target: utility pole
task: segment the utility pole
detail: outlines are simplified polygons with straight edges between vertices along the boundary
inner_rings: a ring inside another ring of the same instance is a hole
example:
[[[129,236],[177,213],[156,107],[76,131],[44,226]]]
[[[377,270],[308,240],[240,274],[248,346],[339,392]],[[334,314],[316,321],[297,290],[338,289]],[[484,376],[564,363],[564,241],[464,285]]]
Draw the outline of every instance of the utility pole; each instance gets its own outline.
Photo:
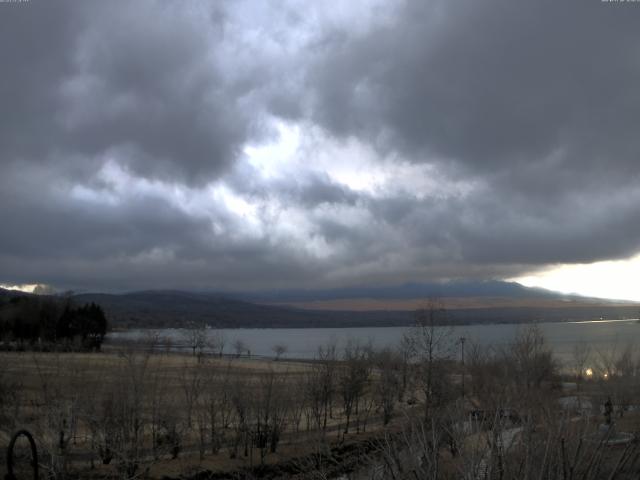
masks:
[[[465,337],[460,337],[461,351],[462,374],[462,394],[463,400],[465,397],[465,366],[464,351],[464,347],[466,339]]]

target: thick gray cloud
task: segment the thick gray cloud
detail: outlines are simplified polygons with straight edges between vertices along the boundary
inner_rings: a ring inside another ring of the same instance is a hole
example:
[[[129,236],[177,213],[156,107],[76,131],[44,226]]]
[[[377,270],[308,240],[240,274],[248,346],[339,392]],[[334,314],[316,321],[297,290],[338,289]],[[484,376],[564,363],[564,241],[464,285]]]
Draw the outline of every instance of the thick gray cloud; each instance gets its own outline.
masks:
[[[224,44],[224,13],[180,4],[149,1],[135,2],[118,1],[108,4],[96,1],[78,2],[64,0],[56,3],[35,1],[27,5],[3,5],[0,34],[3,64],[2,100],[4,112],[0,140],[0,153],[4,161],[16,160],[54,162],[54,157],[81,157],[84,168],[75,173],[89,173],[104,161],[105,156],[116,156],[118,161],[142,176],[198,183],[220,174],[232,163],[246,140],[261,133],[260,112],[253,110],[248,98],[259,82],[253,72],[246,71],[232,82],[226,68],[238,68],[230,59],[217,56]]]
[[[392,23],[358,38],[336,33],[326,41],[322,57],[309,76],[316,95],[313,117],[337,135],[359,135],[384,147],[401,150],[416,161],[454,161],[471,170],[486,173],[505,168],[517,168],[558,155],[560,163],[601,168],[606,161],[635,171],[635,157],[640,141],[637,137],[640,64],[633,45],[638,39],[637,22],[640,12],[634,5],[611,6],[599,1],[486,2],[437,0],[429,2],[407,2]]]
[[[474,178],[486,183],[486,188],[463,201],[428,207],[445,210],[444,216],[435,222],[430,213],[424,215],[424,230],[440,230],[469,262],[506,263],[541,263],[586,261],[630,255],[640,248],[637,211],[640,140],[640,93],[640,62],[634,45],[640,40],[637,25],[640,9],[632,3],[611,4],[599,1],[537,2],[493,2],[407,2],[399,9],[395,21],[355,38],[343,32],[331,32],[308,76],[315,104],[310,117],[341,138],[353,135],[385,152],[395,152],[412,161],[435,164],[459,178]]]
[[[0,284],[45,282],[64,287],[118,290],[137,288],[251,288],[385,283],[446,278],[505,278],[554,263],[586,262],[630,256],[640,250],[640,135],[640,58],[634,46],[640,42],[640,5],[632,2],[568,1],[363,1],[341,9],[291,0],[275,7],[257,2],[82,2],[0,3],[0,169],[0,220]]]

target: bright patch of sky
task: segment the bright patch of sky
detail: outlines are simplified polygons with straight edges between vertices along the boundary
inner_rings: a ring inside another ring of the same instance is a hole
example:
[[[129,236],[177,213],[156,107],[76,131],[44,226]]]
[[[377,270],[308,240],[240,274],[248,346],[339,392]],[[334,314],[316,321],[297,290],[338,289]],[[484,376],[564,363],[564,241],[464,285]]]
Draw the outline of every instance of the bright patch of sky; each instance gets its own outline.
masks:
[[[360,192],[379,197],[392,196],[396,194],[408,194],[417,198],[434,197],[443,198],[468,194],[482,185],[480,181],[466,179],[460,180],[450,178],[429,163],[412,163],[393,156],[382,158],[374,148],[359,141],[353,137],[341,141],[328,136],[322,129],[308,125],[277,122],[274,129],[279,133],[272,141],[257,145],[249,145],[244,148],[247,162],[259,172],[264,179],[287,178],[308,171],[325,174],[334,182],[343,185],[356,192]]]
[[[570,294],[574,293],[585,296],[626,300],[640,301],[640,290],[637,285],[640,278],[640,254],[631,258],[623,260],[597,262],[589,264],[561,265],[536,273],[511,279],[526,286],[544,288]]]
[[[37,284],[28,284],[16,285],[0,284],[0,288],[2,288],[8,290],[14,290],[21,291],[29,293],[33,293],[35,289],[40,286]]]

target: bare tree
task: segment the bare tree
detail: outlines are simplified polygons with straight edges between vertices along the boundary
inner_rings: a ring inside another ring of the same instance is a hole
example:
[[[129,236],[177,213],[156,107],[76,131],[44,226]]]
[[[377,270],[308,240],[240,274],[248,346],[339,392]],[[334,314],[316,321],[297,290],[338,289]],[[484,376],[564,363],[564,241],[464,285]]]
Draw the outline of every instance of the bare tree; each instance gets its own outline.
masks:
[[[114,414],[116,432],[115,447],[115,453],[118,469],[122,477],[128,479],[133,478],[137,475],[142,464],[146,463],[143,447],[144,440],[145,420],[144,412],[148,393],[146,389],[145,380],[148,370],[149,356],[131,352],[121,354],[122,359],[119,385],[116,383],[117,393],[113,398],[115,403]]]
[[[186,344],[192,351],[194,358],[197,354],[199,357],[202,353],[207,341],[207,331],[204,324],[199,325],[193,324],[188,328],[183,330],[182,335],[183,339]]]
[[[285,354],[288,350],[287,346],[283,344],[276,344],[274,345],[273,345],[271,350],[274,352],[275,356],[274,360],[277,361]]]
[[[323,431],[326,427],[326,423],[328,404],[327,395],[330,390],[326,385],[326,378],[322,369],[315,365],[312,369],[308,371],[304,378],[305,394],[305,402],[308,406],[305,412],[307,416],[307,431],[314,429],[318,431]]]
[[[352,412],[358,409],[360,400],[364,392],[365,387],[370,375],[370,363],[368,355],[368,350],[363,347],[356,341],[349,340],[344,351],[343,361],[339,372],[338,381],[338,387],[343,403],[343,409],[346,420],[344,434],[349,433],[349,429]]]
[[[374,479],[389,478],[401,480],[446,478],[475,479],[510,479],[514,478],[535,479],[567,479],[576,478],[588,480],[622,478],[635,478],[640,457],[640,446],[633,441],[614,450],[607,445],[608,433],[599,434],[591,421],[587,418],[577,419],[555,414],[551,411],[544,417],[540,417],[530,435],[524,434],[521,427],[509,427],[499,410],[487,413],[488,423],[471,421],[464,429],[458,428],[463,412],[456,405],[443,411],[444,422],[432,418],[430,423],[411,421],[404,425],[400,432],[387,432],[382,439],[375,441],[376,448],[370,457],[372,466],[368,478]]]
[[[377,447],[372,458],[379,467],[371,476],[371,478],[415,479],[432,479],[441,478],[441,449],[443,445],[442,432],[431,419],[429,426],[424,422],[408,422],[399,434],[385,433],[384,437],[374,443]]]
[[[289,407],[290,413],[290,422],[293,433],[298,434],[300,430],[300,426],[303,414],[308,411],[307,391],[305,382],[306,378],[304,374],[301,374],[292,376],[287,386],[290,403]]]
[[[183,365],[181,373],[179,377],[179,381],[184,397],[184,408],[186,416],[187,426],[190,430],[192,426],[193,412],[203,392],[204,376],[204,365],[199,361],[195,366],[186,362]]]
[[[76,433],[80,415],[81,395],[83,391],[84,373],[73,355],[63,356],[59,354],[47,355],[44,359],[35,353],[32,358],[38,373],[38,387],[35,405],[41,414],[36,425],[36,434],[44,451],[50,478],[65,478],[67,474],[69,450]]]
[[[115,400],[115,390],[111,384],[107,382],[102,382],[93,389],[91,393],[91,399],[83,402],[83,414],[90,436],[90,446],[93,454],[97,455],[101,462],[106,465],[110,464],[114,457],[116,437]],[[92,455],[91,462],[92,468],[94,459]]]
[[[290,404],[290,399],[287,394],[285,377],[277,374],[273,371],[269,371],[268,373],[261,375],[254,397],[254,404],[252,410],[253,417],[252,424],[252,438],[259,450],[261,463],[263,463],[267,452],[275,453],[282,433],[285,427]]]
[[[205,390],[201,400],[206,414],[206,421],[208,424],[209,436],[211,447],[211,452],[214,454],[218,453],[226,438],[226,432],[230,427],[233,410],[232,398],[234,394],[232,380],[232,374],[228,365],[224,371],[219,373],[212,370],[209,371],[205,384]]]
[[[398,390],[402,384],[402,361],[398,359],[398,355],[388,349],[384,349],[378,353],[375,358],[375,364],[378,374],[378,380],[375,385],[374,392],[376,404],[383,414],[383,420],[384,426],[388,424],[392,418],[398,396]],[[397,367],[400,363],[400,368]]]
[[[166,335],[161,338],[161,342],[164,352],[166,355],[170,354],[173,348],[173,340],[170,335]]]
[[[549,346],[546,342],[541,330],[537,325],[531,325],[526,327],[519,329],[514,340],[509,349],[505,364],[511,369],[511,377],[525,392],[529,391],[534,387],[540,387],[541,383],[546,380],[551,380],[556,373],[557,369],[557,363]]]
[[[236,339],[233,344],[233,347],[237,358],[239,358],[246,350],[247,352],[247,346],[245,342],[244,341],[240,339]]]
[[[143,335],[142,344],[149,353],[153,353],[159,348],[161,339],[158,332],[148,331]]]
[[[597,373],[597,376],[606,379],[613,378],[616,374],[616,365],[619,355],[619,346],[617,341],[605,348],[596,349],[595,361]]]
[[[314,367],[316,371],[315,379],[317,383],[317,392],[319,396],[322,417],[322,431],[326,430],[328,418],[332,416],[332,404],[336,386],[336,378],[337,360],[336,345],[333,341],[323,347],[322,345],[318,349],[316,360]]]
[[[466,368],[469,375],[469,383],[472,395],[479,400],[480,404],[484,406],[485,410],[494,411],[509,403],[509,396],[511,390],[507,376],[505,359],[501,352],[496,351],[493,347],[485,347],[476,343],[472,343],[467,347],[466,364]]]
[[[575,344],[572,351],[571,364],[573,374],[579,387],[586,374],[591,353],[591,348],[589,344],[583,341]]]
[[[446,310],[441,301],[431,299],[427,302],[425,306],[416,312],[416,324],[409,333],[407,342],[411,345],[417,368],[417,380],[424,397],[424,418],[428,421],[432,408],[442,405],[450,391],[449,378],[447,373],[447,362],[452,356],[454,347],[453,332],[449,324]]]
[[[220,357],[222,357],[224,353],[224,349],[226,345],[226,340],[225,336],[223,332],[219,330],[213,330],[210,334],[207,340],[207,346]]]
[[[397,391],[398,401],[403,402],[405,394],[409,385],[410,365],[411,359],[414,354],[414,349],[411,335],[403,335],[397,349],[398,357],[400,361],[399,363],[400,367],[400,380]]]
[[[250,432],[251,397],[248,393],[248,386],[245,380],[241,377],[235,377],[231,385],[231,402],[233,406],[234,414],[233,424],[234,430],[234,436],[232,449],[230,451],[230,458],[235,458],[238,456],[239,446],[244,445],[244,457],[249,456]]]
[[[633,345],[628,344],[620,353],[616,359],[614,365],[616,375],[619,376],[629,378],[636,376],[636,369],[637,363],[636,358],[636,350]]]
[[[9,378],[5,369],[9,366],[5,364],[3,369],[0,369],[0,431],[4,431],[8,437],[15,428],[21,417],[21,408],[23,400],[24,387],[20,381]]]
[[[623,349],[618,354],[614,361],[613,374],[606,379],[602,379],[601,384],[607,395],[612,397],[619,416],[622,417],[624,413],[637,397],[638,385],[639,381],[638,374],[638,358],[635,347],[629,344]]]
[[[121,351],[117,363],[113,368],[110,375],[105,375],[98,389],[92,391],[94,404],[87,410],[87,420],[91,434],[91,442],[104,464],[108,464],[115,460],[118,476],[123,479],[132,479],[146,472],[154,460],[153,456],[146,454],[144,448],[145,431],[150,418],[146,415],[147,406],[151,403],[149,396],[152,391],[147,388],[146,380],[149,373],[149,354],[131,351]]]
[[[164,426],[170,423],[166,417],[174,408],[172,400],[173,397],[168,390],[168,385],[169,381],[167,369],[163,368],[162,363],[157,363],[148,375],[149,423],[153,456],[156,461],[164,451],[162,447],[164,442],[166,446],[166,434]]]

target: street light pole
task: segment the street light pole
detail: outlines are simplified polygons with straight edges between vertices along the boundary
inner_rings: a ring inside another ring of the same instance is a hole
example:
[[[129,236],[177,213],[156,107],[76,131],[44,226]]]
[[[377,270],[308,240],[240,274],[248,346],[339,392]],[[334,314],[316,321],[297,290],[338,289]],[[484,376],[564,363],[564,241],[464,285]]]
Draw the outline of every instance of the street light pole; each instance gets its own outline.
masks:
[[[465,337],[460,337],[461,351],[462,374],[462,396],[464,400],[465,394],[465,366],[464,351],[464,347],[466,339]]]

